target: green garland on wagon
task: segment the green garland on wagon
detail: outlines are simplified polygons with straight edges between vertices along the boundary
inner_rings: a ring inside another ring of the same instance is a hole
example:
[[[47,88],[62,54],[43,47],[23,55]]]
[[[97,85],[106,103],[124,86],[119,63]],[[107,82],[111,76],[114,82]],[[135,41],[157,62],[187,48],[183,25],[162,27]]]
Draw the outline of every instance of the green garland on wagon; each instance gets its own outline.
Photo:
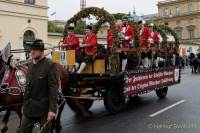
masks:
[[[98,19],[96,20],[101,20],[101,24],[100,22],[98,26],[97,24],[93,29],[93,32],[96,33],[98,32],[100,28],[103,23],[108,22],[112,25],[114,25],[114,19],[112,15],[108,12],[102,8],[94,7],[88,7],[90,8],[86,8],[80,11],[76,14],[70,19],[67,22],[65,28],[65,33],[67,33],[67,27],[72,23],[74,23],[76,26],[76,22],[82,19],[83,18],[87,18],[91,16],[89,15],[93,15]],[[100,19],[103,18],[103,20]]]
[[[102,8],[94,7],[88,7],[90,8],[86,8],[80,11],[76,14],[70,19],[67,22],[65,26],[65,29],[64,34],[68,33],[67,32],[67,27],[72,23],[74,23],[76,27],[76,22],[77,22],[83,18],[87,18],[91,15],[95,16],[98,21],[96,25],[93,28],[93,32],[96,33],[98,32],[101,27],[101,25],[107,22],[110,24],[111,28],[111,30],[115,33],[113,34],[117,34],[117,32],[115,26],[115,20],[113,16],[108,12]],[[117,65],[117,61],[115,57],[117,57],[115,48],[117,47],[116,39],[114,39],[113,48],[111,49],[112,53],[109,58],[112,60],[112,64],[114,65],[111,65],[112,69],[112,73],[116,73],[118,70],[119,69]]]
[[[115,14],[111,14],[114,16],[115,20],[121,20],[123,16],[127,16],[129,14],[121,13],[117,13]]]
[[[129,21],[129,24],[132,28],[133,26],[134,31],[135,29],[136,34],[134,40],[134,45],[135,47],[139,47],[140,45],[140,35],[139,37],[140,33],[138,24],[134,21],[132,20],[133,21]]]
[[[174,37],[175,41],[176,48],[177,47],[179,47],[179,43],[180,45],[178,37],[175,31],[169,27],[164,25],[160,25],[160,28],[165,31],[165,32],[170,34]]]
[[[162,29],[163,28],[159,26],[154,24],[153,26],[153,30],[154,30],[160,34],[163,40],[163,47],[165,47],[166,49],[167,45],[167,36],[166,32]],[[150,27],[151,27],[149,23],[146,23],[145,26]]]
[[[131,20],[130,22],[129,20],[129,25],[134,28],[134,29],[136,33],[136,35],[134,39],[134,46],[137,47],[140,45],[139,29],[138,25],[135,21]],[[129,14],[121,13],[115,13],[117,14],[113,14],[113,15],[116,21],[117,20],[121,20],[123,16],[127,16]]]

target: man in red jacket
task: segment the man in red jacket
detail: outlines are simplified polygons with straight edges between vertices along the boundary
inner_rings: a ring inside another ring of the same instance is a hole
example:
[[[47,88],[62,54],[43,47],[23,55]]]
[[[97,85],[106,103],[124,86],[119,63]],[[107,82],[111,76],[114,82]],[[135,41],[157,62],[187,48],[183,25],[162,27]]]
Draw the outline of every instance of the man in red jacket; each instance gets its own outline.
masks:
[[[67,37],[66,35],[63,39],[63,43],[61,47],[65,50],[75,50],[77,54],[78,52],[79,54],[79,41],[78,37],[74,34],[74,27],[73,26],[69,26],[68,28],[68,32]]]
[[[122,19],[123,23],[121,27],[120,34],[120,38],[122,45],[122,47],[130,48],[133,42],[135,36],[135,32],[133,28],[133,27],[130,26],[128,20],[128,16],[124,16]]]
[[[79,46],[83,48],[84,48],[84,52],[82,56],[81,54],[81,62],[82,62],[78,71],[77,72],[77,73],[81,73],[85,68],[87,63],[93,60],[94,59],[97,52],[97,39],[96,35],[92,32],[92,26],[88,25],[86,28],[85,32],[86,34],[83,39],[83,41],[81,45]]]
[[[68,28],[68,32],[67,37],[66,35],[63,39],[63,44],[61,46],[63,50],[75,50],[76,56],[76,70],[79,66],[79,62],[78,64],[79,60],[79,56],[80,52],[79,41],[78,37],[74,34],[74,26],[69,26]],[[72,69],[71,67],[69,71],[72,71]]]
[[[154,49],[151,48],[154,48],[158,45],[159,41],[159,37],[157,33],[155,32],[153,28],[153,24],[151,24],[150,31],[150,36],[148,40],[149,41],[149,45],[151,50],[147,52],[149,53],[147,53],[148,55],[148,60],[149,62],[148,63],[150,67],[152,66],[156,66],[154,65],[158,63],[156,63],[157,57],[157,53],[155,53]]]
[[[157,33],[154,29],[154,27],[153,29],[154,24],[151,24],[150,27],[150,36],[148,40],[149,40],[149,44],[150,44],[151,51],[147,52],[149,53],[148,59],[149,57],[149,66],[157,66],[157,54],[155,50],[156,49],[152,49],[155,48],[158,44],[159,46],[159,43],[160,39],[158,34]]]
[[[150,46],[149,41],[150,36],[150,32],[149,28],[145,27],[144,25],[144,21],[142,20],[141,19],[138,23],[140,30],[140,46],[144,48],[148,48],[146,49],[148,50]],[[148,56],[147,52],[149,51],[143,51],[141,54],[142,61],[143,67],[148,68],[149,66],[148,60]]]
[[[158,33],[154,30],[153,25],[154,27],[154,24],[150,24],[150,29],[149,30],[150,32],[150,36],[148,40],[149,42],[149,46],[152,47],[156,47],[159,43],[160,38],[159,37]]]
[[[123,22],[120,33],[119,32],[119,36],[121,43],[121,47],[128,48],[130,48],[132,45],[135,37],[135,33],[134,29],[130,26],[128,20],[128,16],[124,16],[122,19]],[[124,71],[125,71],[127,64],[127,53],[123,52],[122,52],[120,56],[121,58],[122,63],[121,67],[122,66],[121,70]]]

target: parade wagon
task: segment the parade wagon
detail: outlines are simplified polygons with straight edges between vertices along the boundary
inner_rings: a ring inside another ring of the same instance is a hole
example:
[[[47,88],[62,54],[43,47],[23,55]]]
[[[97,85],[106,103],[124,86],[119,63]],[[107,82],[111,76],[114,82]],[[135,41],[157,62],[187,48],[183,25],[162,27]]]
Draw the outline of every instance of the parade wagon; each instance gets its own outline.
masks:
[[[120,112],[123,108],[129,98],[150,92],[155,91],[158,97],[162,99],[166,97],[168,91],[168,87],[176,84],[180,83],[181,75],[180,70],[178,66],[176,66],[176,57],[178,53],[178,40],[175,33],[169,28],[165,26],[154,26],[154,29],[161,35],[162,39],[158,46],[150,49],[142,47],[139,44],[140,39],[139,35],[139,31],[134,21],[130,21],[130,24],[135,28],[137,32],[133,44],[131,48],[125,48],[119,47],[118,43],[117,38],[114,39],[112,48],[108,50],[104,48],[104,45],[98,44],[96,49],[100,49],[101,53],[97,53],[96,58],[91,61],[86,67],[82,73],[69,72],[69,89],[67,93],[66,98],[78,99],[83,107],[89,110],[95,100],[103,100],[106,109],[109,113],[114,114]],[[94,33],[98,33],[97,32],[103,23],[107,22],[109,23],[114,34],[118,34],[115,28],[115,17],[121,17],[120,14],[114,15],[110,14],[103,9],[97,8],[87,8],[77,13],[74,17],[67,21],[66,28],[72,23],[76,24],[77,20],[81,20],[84,18],[90,17],[91,14],[98,17],[98,21],[94,29]],[[65,51],[57,51],[52,54],[53,60],[65,66],[75,66],[75,51],[71,50]],[[159,58],[159,65],[156,67],[141,68],[141,53],[145,51],[152,51],[156,52]],[[128,58],[128,62],[126,71],[120,71],[121,64],[120,55],[122,52],[126,53]],[[73,111],[77,112],[77,107],[72,103],[67,100],[68,105],[70,106]],[[174,38],[173,42],[168,42],[167,37],[170,33]]]

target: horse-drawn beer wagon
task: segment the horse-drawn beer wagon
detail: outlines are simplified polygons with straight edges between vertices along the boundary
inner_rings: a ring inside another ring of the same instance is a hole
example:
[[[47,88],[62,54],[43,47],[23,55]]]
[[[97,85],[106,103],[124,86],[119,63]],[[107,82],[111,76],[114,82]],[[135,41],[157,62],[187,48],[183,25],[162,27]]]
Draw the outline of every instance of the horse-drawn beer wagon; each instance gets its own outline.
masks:
[[[67,98],[78,99],[82,105],[85,109],[89,109],[92,105],[94,100],[103,100],[106,110],[110,113],[114,114],[122,110],[126,102],[130,97],[139,95],[147,93],[154,90],[159,98],[165,98],[167,94],[168,87],[175,84],[180,83],[180,71],[176,64],[176,57],[178,53],[178,45],[179,43],[175,33],[169,28],[165,26],[159,26],[153,25],[154,31],[161,35],[162,41],[160,41],[156,47],[142,47],[140,44],[140,35],[138,25],[132,20],[129,21],[129,23],[135,30],[136,34],[133,42],[131,42],[131,47],[127,48],[123,47],[120,47],[119,31],[116,30],[115,23],[115,19],[121,19],[123,14],[117,14],[113,15],[109,13],[103,9],[97,8],[87,8],[81,11],[73,17],[67,21],[66,28],[72,23],[76,26],[76,22],[82,20],[91,16],[92,15],[96,17],[98,21],[95,26],[93,30],[94,33],[97,33],[102,24],[107,22],[110,26],[113,33],[115,37],[113,37],[113,46],[109,50],[103,47],[105,46],[98,43],[96,56],[86,67],[81,74],[75,72],[69,73],[69,90],[67,93]],[[72,50],[68,51],[63,51],[57,52],[53,55],[53,59],[62,64],[63,60],[65,65],[75,65],[75,51]],[[158,66],[150,66],[144,69],[141,65],[141,57],[143,52],[150,52],[152,57],[151,60],[155,60],[154,58],[155,52],[158,60]],[[120,58],[120,53],[126,53],[128,61],[126,71],[122,71],[120,70],[122,60]],[[77,112],[77,107],[71,103],[67,101],[68,105],[70,106],[73,111]],[[169,35],[173,38],[170,42]],[[151,26],[146,24],[147,28]]]
[[[95,100],[103,100],[106,109],[109,113],[114,114],[121,111],[129,98],[150,92],[151,91],[155,91],[158,97],[162,99],[166,97],[168,89],[168,87],[179,83],[181,75],[179,67],[177,65],[176,60],[178,55],[179,43],[175,32],[169,28],[163,25],[159,26],[147,24],[144,26],[151,29],[156,33],[160,35],[160,40],[153,40],[153,42],[157,44],[153,46],[143,46],[142,43],[152,42],[152,40],[144,39],[142,37],[142,32],[137,23],[133,20],[126,21],[129,28],[132,27],[134,30],[134,37],[125,35],[126,29],[124,33],[122,26],[120,31],[118,25],[116,27],[115,19],[121,19],[124,14],[111,14],[100,8],[91,7],[82,10],[67,21],[65,33],[67,32],[68,26],[73,23],[76,27],[77,21],[84,21],[92,16],[96,18],[97,22],[93,29],[93,33],[97,33],[103,24],[108,23],[112,34],[112,46],[107,49],[106,45],[98,44],[95,48],[97,52],[90,62],[89,61],[81,73],[75,71],[69,72],[65,72],[64,68],[61,65],[67,68],[75,68],[77,55],[75,50],[53,50],[48,53],[52,53],[52,59],[56,62],[60,64],[59,71],[62,75],[60,76],[61,82],[61,90],[60,99],[66,98],[66,101],[71,109],[76,112],[89,110]],[[8,111],[3,121],[3,126],[2,131],[7,130],[7,122],[11,110],[16,111],[21,116],[20,110],[22,103],[23,95],[25,84],[25,75],[27,69],[22,67],[24,65],[28,63],[31,59],[19,62],[13,66],[11,64],[12,57],[10,52],[16,53],[17,52],[27,52],[27,50],[10,50],[10,43],[7,48],[7,51],[5,48],[0,55],[0,66],[1,70],[0,72],[1,80],[0,92],[1,96],[0,109]],[[61,114],[64,104],[62,104],[57,117],[56,121],[59,126],[60,120]],[[148,55],[148,59],[151,63],[151,65],[145,65],[144,55]],[[124,42],[128,43],[129,47],[121,46]],[[55,49],[60,48],[60,45],[55,47]],[[58,132],[61,130],[58,126]],[[10,108],[10,106],[14,107],[16,108]]]

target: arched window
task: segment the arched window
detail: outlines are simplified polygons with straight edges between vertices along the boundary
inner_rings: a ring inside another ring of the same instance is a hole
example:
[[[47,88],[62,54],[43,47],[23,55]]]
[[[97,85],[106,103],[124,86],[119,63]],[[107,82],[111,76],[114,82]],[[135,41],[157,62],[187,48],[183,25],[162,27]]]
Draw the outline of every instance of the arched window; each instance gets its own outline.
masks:
[[[23,40],[23,45],[26,50],[28,48],[28,44],[32,43],[35,39],[35,35],[33,31],[29,30],[28,30],[24,33]],[[26,52],[26,58],[28,59],[30,57],[28,52],[27,54]]]

